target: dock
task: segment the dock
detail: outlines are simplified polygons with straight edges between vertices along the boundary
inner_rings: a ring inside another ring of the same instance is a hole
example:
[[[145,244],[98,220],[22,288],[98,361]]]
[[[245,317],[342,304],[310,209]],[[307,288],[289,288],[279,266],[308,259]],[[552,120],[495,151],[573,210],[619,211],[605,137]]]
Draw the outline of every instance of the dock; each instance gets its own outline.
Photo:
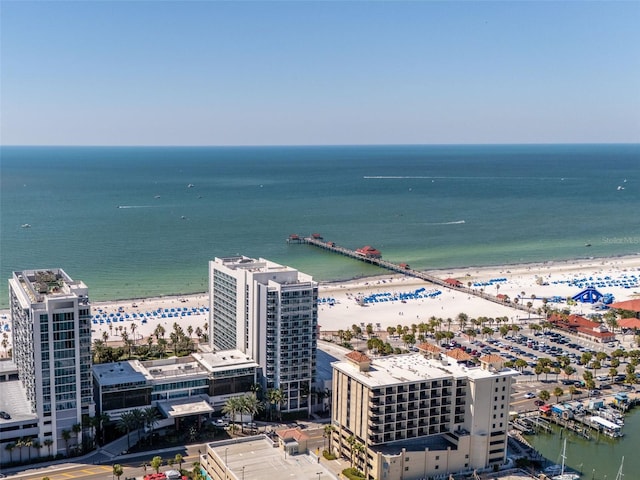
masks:
[[[325,241],[323,237],[317,233],[305,237],[295,234],[291,234],[286,241],[289,243],[310,245],[324,250],[377,266],[384,269],[397,273],[420,279],[451,290],[459,291],[502,305],[517,309],[530,314],[531,310],[524,305],[511,302],[506,302],[504,298],[481,291],[469,288],[460,282],[450,282],[429,274],[425,272],[413,269],[407,263],[395,263],[383,259],[381,253],[372,247],[367,246],[354,250],[338,245],[330,241]]]

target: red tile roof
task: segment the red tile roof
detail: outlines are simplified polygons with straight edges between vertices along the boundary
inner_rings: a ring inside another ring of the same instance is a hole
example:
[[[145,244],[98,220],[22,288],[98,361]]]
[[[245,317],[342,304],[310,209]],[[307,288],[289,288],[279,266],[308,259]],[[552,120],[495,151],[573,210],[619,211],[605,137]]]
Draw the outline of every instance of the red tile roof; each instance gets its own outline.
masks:
[[[597,322],[594,322],[578,315],[570,315],[566,317],[555,314],[550,317],[550,321],[560,328],[567,330],[573,330],[595,338],[604,339],[610,338],[616,336],[611,332],[606,330],[606,326]]]
[[[280,438],[284,440],[293,439],[297,441],[308,440],[310,437],[298,428],[288,428],[286,429],[277,430],[276,433]]]
[[[434,353],[438,353],[443,352],[441,348],[426,342],[417,346],[418,349]]]
[[[352,351],[346,355],[347,358],[357,363],[359,363],[370,362],[371,360],[368,356],[358,351]]]
[[[447,352],[446,355],[459,361],[466,361],[471,359],[472,357],[463,350],[459,348],[457,348]]]
[[[631,328],[636,328],[640,329],[640,319],[634,318],[626,318],[618,321],[618,325],[619,327],[628,329]]]
[[[489,363],[500,363],[505,361],[504,358],[496,354],[489,354],[484,356],[480,357],[480,361],[482,362]]]
[[[453,278],[448,278],[443,281],[446,283],[455,286],[461,286],[462,284],[463,283],[458,280]]]
[[[629,300],[620,302],[616,302],[609,305],[610,308],[627,310],[636,312],[640,312],[640,299]]]

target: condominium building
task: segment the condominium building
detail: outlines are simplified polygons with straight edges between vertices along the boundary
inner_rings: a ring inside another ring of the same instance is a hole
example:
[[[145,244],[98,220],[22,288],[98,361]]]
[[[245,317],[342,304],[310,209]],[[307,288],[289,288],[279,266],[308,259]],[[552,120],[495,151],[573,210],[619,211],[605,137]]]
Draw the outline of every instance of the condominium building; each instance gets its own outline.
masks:
[[[266,389],[280,388],[286,399],[281,408],[287,412],[308,408],[309,394],[316,372],[317,320],[317,302],[318,288],[312,277],[296,270],[264,259],[254,259],[243,256],[216,258],[209,265],[210,303],[210,338],[212,349],[237,349],[251,356],[262,368],[261,382]]]
[[[53,442],[50,446],[52,454],[65,451],[67,446],[63,436],[63,431],[73,432],[74,425],[82,425],[82,416],[93,416],[95,412],[91,378],[91,310],[87,287],[82,281],[74,281],[61,269],[48,270],[27,270],[14,272],[9,282],[9,294],[13,339],[13,357],[29,409],[34,414],[38,424],[38,440],[40,444]],[[78,444],[82,444],[82,431],[72,434]]]
[[[332,423],[336,430],[331,443],[333,451],[348,458],[353,457],[358,468],[370,479],[408,480],[442,476],[446,478],[449,474],[486,468],[506,460],[508,418],[512,381],[517,372],[503,367],[503,360],[495,355],[484,357],[479,367],[471,366],[459,352],[440,352],[436,346],[422,344],[420,353],[371,358],[359,352],[351,352],[345,361],[333,363]]]

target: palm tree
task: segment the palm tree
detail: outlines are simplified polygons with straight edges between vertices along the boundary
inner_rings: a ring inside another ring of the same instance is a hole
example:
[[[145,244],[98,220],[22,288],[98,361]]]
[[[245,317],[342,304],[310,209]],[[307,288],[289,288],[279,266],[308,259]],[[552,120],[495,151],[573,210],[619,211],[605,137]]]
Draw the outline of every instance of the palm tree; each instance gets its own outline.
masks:
[[[5,445],[5,451],[6,449],[9,453],[10,457],[10,463],[14,462],[13,461],[12,458],[12,454],[13,450],[17,447],[17,444],[13,442],[11,442]]]
[[[118,479],[119,480],[122,475],[123,475],[124,471],[122,465],[118,464],[114,464],[113,467],[113,475],[115,475]]]
[[[32,441],[32,448],[34,448],[38,454],[37,456],[40,457],[40,456],[39,452],[42,447],[42,444],[37,440],[39,439],[36,439]]]
[[[150,464],[151,468],[154,469],[156,474],[158,473],[163,461],[161,456],[154,456],[151,461]]]
[[[352,447],[352,468],[354,465],[354,460],[356,459],[360,459],[361,454],[365,451],[365,446],[361,443],[356,441]]]
[[[555,387],[553,394],[556,398],[556,403],[559,402],[559,398],[564,394],[564,392],[562,388],[558,386],[559,387]]]
[[[144,425],[150,429],[150,435],[151,443],[153,439],[153,434],[154,428],[158,421],[159,417],[158,411],[157,411],[156,407],[148,407],[142,410],[142,414]]]
[[[61,431],[61,435],[65,442],[65,447],[67,457],[69,454],[69,444],[68,444],[71,437],[71,431],[65,429]]]
[[[278,417],[280,417],[280,407],[285,398],[283,392],[279,389],[270,389],[267,393],[267,400],[270,405],[270,417],[271,419],[272,408],[275,408],[278,413]]]
[[[132,412],[124,412],[121,416],[116,428],[122,432],[126,432],[127,439],[128,451],[130,448],[130,438],[129,434],[131,430],[135,429],[137,426],[137,420]]]
[[[227,400],[223,406],[221,411],[225,414],[230,416],[232,424],[231,431],[235,431],[235,422],[236,414],[242,411],[243,405],[243,400],[239,397],[232,397]]]
[[[242,396],[242,413],[246,413],[250,415],[252,424],[255,416],[261,411],[263,407],[262,403],[253,392]]]
[[[80,432],[82,431],[82,427],[81,423],[77,423],[72,426],[72,432],[75,434],[76,438],[76,444],[79,444],[80,436]]]
[[[54,443],[52,439],[48,438],[44,440],[44,444],[48,449],[48,456],[51,456],[51,447],[53,444]]]
[[[329,424],[330,425],[325,425],[323,435],[324,446],[324,450],[326,450],[326,439],[328,439],[329,443],[329,452],[331,452],[332,435],[336,430],[334,426]]]
[[[178,454],[175,455],[174,462],[175,463],[179,465],[179,471],[183,470],[182,469],[182,464],[184,460],[182,455],[178,453]]]

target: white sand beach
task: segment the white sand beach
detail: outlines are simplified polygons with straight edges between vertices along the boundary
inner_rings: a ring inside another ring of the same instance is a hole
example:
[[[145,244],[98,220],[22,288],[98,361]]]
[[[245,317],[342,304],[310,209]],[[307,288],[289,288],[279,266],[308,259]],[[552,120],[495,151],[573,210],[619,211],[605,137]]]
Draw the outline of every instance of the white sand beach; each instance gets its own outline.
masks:
[[[467,293],[437,286],[404,275],[391,274],[351,281],[320,284],[318,320],[322,332],[350,329],[352,325],[370,324],[384,331],[389,326],[417,324],[432,317],[454,320],[459,313],[465,313],[470,317],[507,317],[511,320],[526,322],[529,315],[506,304],[497,304]],[[603,294],[612,294],[617,302],[640,297],[640,256],[621,257],[505,266],[459,268],[428,272],[442,279],[453,278],[468,286],[494,295],[498,293],[506,295],[522,304],[532,303],[534,311],[543,304],[542,298],[574,296],[587,286],[592,285]],[[92,331],[94,339],[103,339],[106,331],[108,342],[120,343],[119,328],[126,327],[130,337],[133,323],[137,342],[150,336],[160,323],[168,333],[176,322],[186,331],[190,325],[195,333],[198,326],[203,332],[209,321],[209,294],[199,294],[92,303],[93,320]],[[595,312],[590,304],[579,303],[571,308],[573,312],[585,315]],[[356,299],[375,294],[386,299],[361,306]],[[9,311],[0,311],[0,328],[10,332]],[[404,300],[389,300],[406,293]],[[566,303],[558,303],[558,307],[566,307]],[[410,296],[420,289],[419,295]]]

